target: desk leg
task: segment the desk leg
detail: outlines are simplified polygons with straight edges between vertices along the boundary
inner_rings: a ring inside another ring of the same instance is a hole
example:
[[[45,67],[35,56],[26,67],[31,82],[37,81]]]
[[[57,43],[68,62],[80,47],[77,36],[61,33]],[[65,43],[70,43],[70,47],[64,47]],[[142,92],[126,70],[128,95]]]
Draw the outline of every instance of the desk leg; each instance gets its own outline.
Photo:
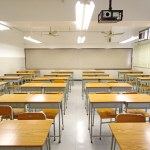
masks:
[[[60,105],[59,104],[59,143],[61,143],[61,122],[60,124],[61,120],[60,122],[61,113],[60,115],[61,111]]]
[[[62,130],[64,130],[64,123],[63,116],[62,103],[60,104],[61,112],[62,124]]]
[[[90,132],[90,118],[91,116],[90,111],[90,107],[91,107],[89,102],[89,114],[88,125],[88,129]]]
[[[90,115],[91,113],[90,117],[91,115],[90,124],[90,131],[91,135],[90,133],[91,137],[91,143],[93,143],[92,138],[92,112],[93,106],[94,105],[90,104],[90,109],[89,107],[90,111]]]

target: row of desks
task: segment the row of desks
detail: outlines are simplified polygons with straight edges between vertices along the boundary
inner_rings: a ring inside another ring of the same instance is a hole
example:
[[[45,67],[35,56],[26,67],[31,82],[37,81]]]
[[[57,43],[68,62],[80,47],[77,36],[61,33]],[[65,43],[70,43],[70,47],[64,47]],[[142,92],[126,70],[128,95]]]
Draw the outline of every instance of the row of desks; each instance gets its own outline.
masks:
[[[50,144],[50,139],[47,138],[52,124],[52,120],[4,120],[0,122],[0,150],[23,150],[27,149],[34,150],[41,150],[46,148],[47,144]]]
[[[14,108],[23,108],[27,111],[28,111],[26,106],[28,106],[29,110],[31,108],[36,108],[40,109],[45,108],[52,108],[59,109],[59,117],[58,115],[59,121],[59,142],[61,142],[61,124],[62,126],[62,130],[64,127],[62,107],[63,99],[63,94],[5,94],[1,96],[0,97],[0,105],[9,105],[13,107]]]
[[[93,110],[96,108],[119,108],[119,112],[122,113],[123,113],[123,106],[125,103],[125,107],[128,109],[150,109],[150,95],[144,94],[89,94],[88,97],[89,97],[88,101],[89,105],[89,124],[88,124],[90,131],[91,143],[92,141],[93,135],[92,130],[93,126],[92,125]]]

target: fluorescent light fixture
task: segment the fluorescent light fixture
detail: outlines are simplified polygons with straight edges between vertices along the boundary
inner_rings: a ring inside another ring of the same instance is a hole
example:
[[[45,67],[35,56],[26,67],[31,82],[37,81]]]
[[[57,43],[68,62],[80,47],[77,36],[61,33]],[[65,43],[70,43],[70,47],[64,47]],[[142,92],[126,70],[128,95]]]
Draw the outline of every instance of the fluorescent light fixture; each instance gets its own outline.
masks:
[[[36,44],[42,43],[42,42],[34,39],[29,36],[29,37],[24,36],[24,39],[29,41],[31,42],[38,43]]]
[[[10,30],[10,28],[2,24],[0,24],[0,30],[2,31],[6,30]]]
[[[79,1],[78,0],[75,7],[76,9],[76,25],[77,29],[82,30],[87,30],[89,26],[90,21],[92,17],[93,12],[95,7],[95,5],[93,1],[91,1],[88,3],[89,2],[83,3],[82,3]]]
[[[138,39],[138,36],[133,36],[128,39],[121,42],[120,43],[122,44],[130,42],[135,40]]]
[[[85,39],[85,36],[81,37],[82,36],[78,36],[77,43],[79,44],[84,43]]]

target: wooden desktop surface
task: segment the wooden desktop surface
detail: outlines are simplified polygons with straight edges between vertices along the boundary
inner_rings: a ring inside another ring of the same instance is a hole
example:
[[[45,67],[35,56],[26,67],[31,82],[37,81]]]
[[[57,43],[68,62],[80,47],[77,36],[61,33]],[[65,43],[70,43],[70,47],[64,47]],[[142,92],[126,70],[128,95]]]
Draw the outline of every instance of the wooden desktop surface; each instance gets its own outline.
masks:
[[[44,144],[48,135],[48,133],[52,123],[52,120],[2,120],[4,121],[0,122],[0,147],[42,147]]]
[[[7,84],[7,82],[0,82],[0,86]]]
[[[117,78],[109,76],[101,76],[97,77],[99,76],[96,76],[92,77],[84,77],[81,79],[86,80],[98,79],[101,80],[116,80]]]
[[[37,103],[35,102],[42,103],[48,103],[52,102],[51,103],[55,102],[60,103],[62,101],[63,95],[64,94],[7,94],[0,96],[0,103],[4,103],[3,102],[10,104],[8,103],[28,103],[32,102],[35,103],[33,102]]]
[[[68,80],[70,78],[66,77],[47,77],[43,76],[45,77],[40,77],[33,79],[34,81],[38,80],[38,81],[42,80],[40,81],[45,80]]]
[[[68,83],[26,83],[20,86],[22,87],[20,88],[25,87],[42,87],[40,88],[45,87],[62,87],[63,88],[64,87],[65,88],[67,84]]]
[[[117,72],[121,73],[143,73],[143,71],[133,70],[122,70]]]
[[[110,123],[109,125],[112,132],[119,145],[121,150],[149,150],[150,148],[150,123]]]
[[[96,83],[86,83],[86,87],[89,88],[95,87],[93,88],[98,87],[106,87],[111,88],[116,87],[120,88],[119,87],[121,88],[122,87],[132,88],[132,85],[131,85],[127,83],[100,83],[96,82],[98,83],[94,82]]]
[[[0,79],[3,79],[1,80],[5,79],[9,80],[10,79],[20,79],[24,77],[22,76],[0,76]]]
[[[102,102],[106,103],[115,102],[120,102],[118,103],[122,102],[125,102],[125,98],[124,95],[120,94],[88,94],[89,96],[89,101],[92,103]]]

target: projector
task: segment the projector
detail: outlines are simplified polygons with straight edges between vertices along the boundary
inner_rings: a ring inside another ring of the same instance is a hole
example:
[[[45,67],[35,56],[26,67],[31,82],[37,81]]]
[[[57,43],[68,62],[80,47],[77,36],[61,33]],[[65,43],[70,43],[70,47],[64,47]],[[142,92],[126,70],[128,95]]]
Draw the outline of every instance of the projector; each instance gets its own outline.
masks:
[[[123,10],[102,10],[98,15],[98,23],[113,23],[117,22],[122,21],[123,17]]]

